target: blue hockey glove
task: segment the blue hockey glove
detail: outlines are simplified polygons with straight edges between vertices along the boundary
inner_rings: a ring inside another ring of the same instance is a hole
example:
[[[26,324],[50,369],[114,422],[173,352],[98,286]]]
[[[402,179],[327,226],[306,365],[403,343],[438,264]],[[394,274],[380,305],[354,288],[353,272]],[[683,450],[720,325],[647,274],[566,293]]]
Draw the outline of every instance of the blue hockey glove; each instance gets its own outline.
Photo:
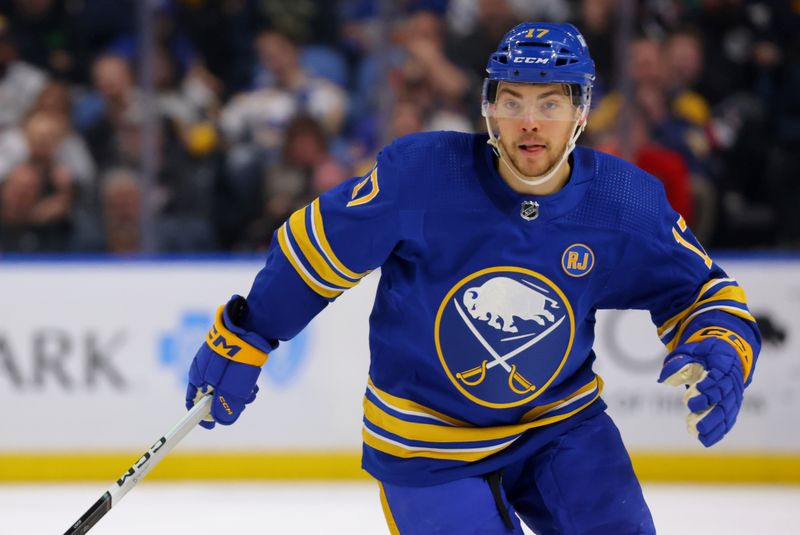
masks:
[[[246,331],[236,325],[246,312],[246,301],[242,296],[234,295],[228,303],[217,310],[215,321],[202,345],[192,361],[189,372],[189,382],[186,394],[186,408],[191,408],[203,395],[213,392],[214,397],[210,417],[200,422],[201,426],[211,430],[217,422],[226,426],[235,422],[245,407],[255,399],[258,389],[256,382],[262,366],[274,346],[255,333]]]
[[[704,446],[709,447],[719,441],[733,427],[742,403],[744,389],[752,363],[752,350],[748,344],[732,331],[718,327],[707,327],[695,333],[666,357],[658,382],[673,386],[688,385],[684,400],[690,411],[687,421],[687,430],[699,439]]]

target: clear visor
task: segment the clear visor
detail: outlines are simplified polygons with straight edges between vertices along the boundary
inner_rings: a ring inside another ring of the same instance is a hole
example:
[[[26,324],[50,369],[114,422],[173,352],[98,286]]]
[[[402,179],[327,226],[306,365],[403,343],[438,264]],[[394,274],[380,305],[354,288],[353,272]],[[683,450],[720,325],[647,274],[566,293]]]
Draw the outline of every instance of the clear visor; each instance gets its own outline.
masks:
[[[483,102],[483,116],[498,119],[536,121],[578,121],[583,115],[584,107],[574,105],[569,86],[564,86],[563,90],[553,89],[541,92],[519,92],[501,84],[494,102]]]

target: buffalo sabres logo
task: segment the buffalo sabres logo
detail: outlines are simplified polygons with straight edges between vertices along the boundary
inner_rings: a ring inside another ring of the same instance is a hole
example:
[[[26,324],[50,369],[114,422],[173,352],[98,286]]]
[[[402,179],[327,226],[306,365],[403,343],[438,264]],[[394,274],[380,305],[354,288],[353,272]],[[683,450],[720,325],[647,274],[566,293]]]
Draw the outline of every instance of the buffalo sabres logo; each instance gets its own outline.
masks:
[[[520,267],[505,266],[485,269],[463,279],[449,291],[439,307],[435,328],[435,339],[438,356],[447,375],[456,388],[469,399],[483,406],[498,408],[512,407],[524,404],[542,394],[559,373],[569,354],[574,339],[574,319],[571,306],[563,292],[552,282],[541,274]]]

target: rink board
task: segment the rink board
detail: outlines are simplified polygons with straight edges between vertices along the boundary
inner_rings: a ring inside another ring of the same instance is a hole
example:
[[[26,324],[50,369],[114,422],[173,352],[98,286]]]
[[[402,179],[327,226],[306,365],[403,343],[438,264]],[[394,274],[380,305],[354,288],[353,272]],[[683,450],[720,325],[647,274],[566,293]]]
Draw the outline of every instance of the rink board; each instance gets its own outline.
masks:
[[[0,323],[0,402],[5,409],[0,441],[0,480],[60,480],[115,477],[181,416],[187,366],[210,325],[213,310],[234,292],[246,294],[261,264],[259,260],[36,261],[4,261],[0,261],[0,290],[4,305]],[[800,481],[800,259],[785,258],[722,258],[720,264],[745,287],[754,315],[772,325],[736,428],[719,446],[706,451],[685,433],[680,391],[654,383],[664,354],[647,313],[614,311],[599,312],[595,348],[598,358],[596,368],[606,383],[604,396],[643,477],[662,480]],[[261,393],[236,426],[209,431],[197,430],[154,472],[153,478],[223,478],[364,477],[359,468],[361,405],[368,368],[368,318],[378,278],[374,273],[322,312],[300,336],[273,353],[260,378]]]

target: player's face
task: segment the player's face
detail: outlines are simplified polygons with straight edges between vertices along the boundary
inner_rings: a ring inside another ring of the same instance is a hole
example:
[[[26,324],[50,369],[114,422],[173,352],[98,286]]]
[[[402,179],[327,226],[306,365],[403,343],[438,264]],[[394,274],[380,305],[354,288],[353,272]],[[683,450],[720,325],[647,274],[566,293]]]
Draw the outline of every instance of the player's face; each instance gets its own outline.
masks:
[[[499,85],[496,99],[491,114],[496,122],[503,151],[519,171],[525,175],[536,176],[546,173],[560,158],[579,118],[580,110],[573,105],[568,85],[560,84],[532,84],[503,82]]]

